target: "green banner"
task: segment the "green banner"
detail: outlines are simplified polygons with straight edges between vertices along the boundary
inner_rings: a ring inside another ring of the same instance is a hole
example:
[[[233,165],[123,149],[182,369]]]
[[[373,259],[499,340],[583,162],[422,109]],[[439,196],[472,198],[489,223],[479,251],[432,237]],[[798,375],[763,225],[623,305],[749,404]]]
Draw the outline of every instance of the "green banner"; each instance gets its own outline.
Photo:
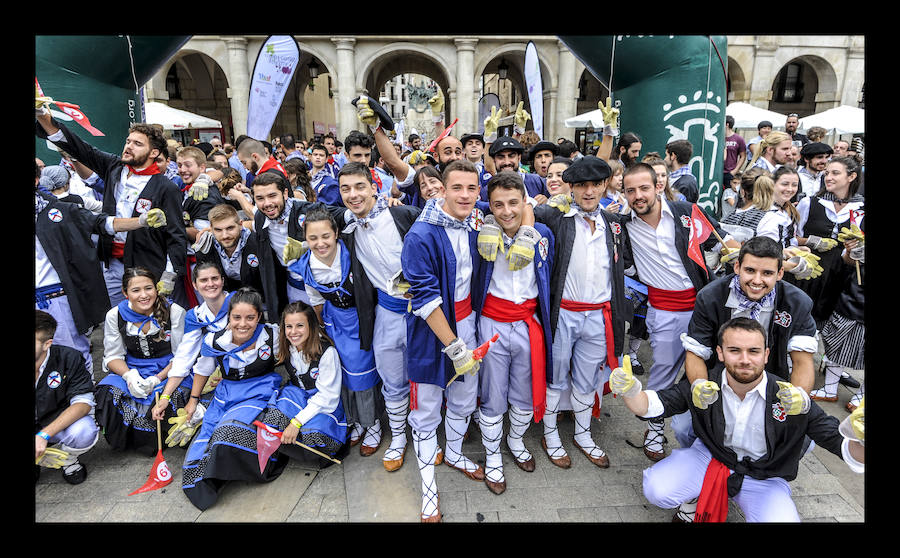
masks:
[[[45,95],[54,99],[78,105],[93,126],[103,132],[104,136],[95,136],[67,117],[55,117],[80,137],[103,151],[120,154],[131,123],[143,121],[140,89],[188,40],[190,36],[137,36],[115,35],[97,36],[73,35],[69,36],[35,36],[35,75]],[[46,142],[36,138],[35,148],[36,156],[49,164],[58,164],[59,155],[47,147]],[[54,104],[50,109],[61,113]]]
[[[722,190],[725,124],[727,40],[726,36],[650,36],[608,35],[604,36],[560,36],[560,38],[596,78],[609,87],[613,100],[620,108],[620,132],[636,132],[642,139],[641,155],[654,151],[665,157],[665,144],[678,139],[688,139],[694,147],[690,167],[693,175],[697,178],[700,190],[699,205],[714,215],[717,211]]]

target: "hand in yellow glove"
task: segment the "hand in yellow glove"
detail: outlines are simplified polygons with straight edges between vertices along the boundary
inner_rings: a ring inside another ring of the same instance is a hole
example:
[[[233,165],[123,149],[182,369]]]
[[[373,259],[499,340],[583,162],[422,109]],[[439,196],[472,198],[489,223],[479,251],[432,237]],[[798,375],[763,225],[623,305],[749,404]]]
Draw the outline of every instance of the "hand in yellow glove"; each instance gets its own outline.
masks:
[[[175,273],[167,271],[164,271],[159,282],[157,284],[158,295],[165,296],[171,295],[174,291],[175,281],[177,277]]]
[[[497,131],[499,127],[499,121],[501,117],[501,111],[497,110],[497,107],[493,106],[491,108],[491,115],[484,120],[484,140],[486,144],[495,142],[497,138]]]
[[[834,248],[839,243],[834,239],[825,237],[825,238],[812,235],[807,238],[806,246],[813,250],[820,252],[825,252]]]
[[[837,240],[842,243],[853,239],[857,240],[861,243],[864,243],[865,239],[865,235],[856,224],[852,224],[850,228],[844,227],[839,232]]]
[[[422,163],[427,162],[427,156],[425,152],[420,150],[414,150],[408,157],[408,164],[412,166]]]
[[[477,237],[477,250],[484,260],[494,262],[498,252],[505,252],[504,244],[502,238],[502,230],[496,223],[494,215],[487,215]]]
[[[859,441],[864,444],[864,419],[865,397],[860,402],[859,406],[848,417],[854,434]]]
[[[445,100],[443,94],[439,87],[436,94],[428,100],[428,102],[431,108],[434,122],[439,122],[444,119],[443,110],[444,112]]]
[[[520,101],[515,112],[514,129],[515,133],[520,134],[524,134],[527,121],[531,119],[531,115],[526,111],[524,109],[524,101]]]
[[[571,203],[573,202],[573,198],[568,194],[556,194],[549,199],[547,203],[548,206],[557,208],[561,213],[567,214],[571,209]]]
[[[36,116],[40,116],[49,113],[49,104],[53,102],[52,98],[44,96],[42,92],[39,88],[37,82],[35,84],[35,102]]]
[[[464,340],[457,338],[441,351],[449,357],[454,365],[455,374],[450,383],[458,376],[464,374],[475,375],[480,368],[480,361],[473,358],[473,350],[468,349]]]
[[[221,369],[217,366],[213,373],[209,377],[202,391],[201,390],[201,395],[204,395],[216,389],[216,387],[222,379],[222,374]]]
[[[508,269],[511,271],[517,271],[523,269],[534,260],[535,250],[535,246],[541,237],[540,233],[533,227],[525,225],[521,225],[506,256],[508,261]]]
[[[691,396],[694,406],[700,409],[706,409],[718,399],[719,386],[715,382],[698,378],[692,382]]]
[[[40,457],[36,459],[36,464],[48,468],[57,469],[63,466],[69,458],[69,453],[54,447],[48,447]]]
[[[283,260],[286,266],[293,261],[297,260],[307,251],[308,247],[305,241],[302,242],[293,238],[288,235],[287,241],[282,254]]]
[[[629,355],[625,355],[623,359],[623,365],[612,370],[609,380],[610,389],[614,394],[626,397],[634,397],[642,391],[642,384],[638,379],[634,378]]]
[[[369,104],[367,96],[360,96],[360,97],[356,104],[358,120],[367,125],[374,132],[380,125],[380,120],[379,118]]]
[[[168,418],[168,423],[173,425],[169,430],[168,436],[165,442],[168,447],[176,447],[174,446],[186,447],[196,431],[202,423],[202,419],[205,413],[205,406],[198,404],[192,416],[188,418],[185,408],[179,408],[175,417]]]
[[[736,260],[740,252],[740,248],[735,248],[723,245],[721,252],[722,255],[720,259],[720,264],[726,265],[731,263]]]
[[[804,390],[795,386],[788,382],[776,381],[779,389],[776,395],[785,409],[788,415],[793,415],[804,414],[809,411],[811,403],[809,396]]]
[[[603,130],[603,134],[609,136],[618,136],[619,131],[618,126],[619,109],[615,108],[611,106],[611,98],[607,96],[605,104],[602,101],[598,102],[598,107],[602,112],[604,125]]]
[[[798,279],[812,279],[818,277],[822,274],[823,269],[819,264],[820,257],[810,252],[794,248],[785,251],[792,256],[787,261],[795,266],[788,270]]]
[[[201,201],[207,198],[208,196],[209,189],[213,182],[206,173],[201,173],[196,179],[187,192],[188,196],[192,197],[196,201]]]
[[[155,228],[165,227],[167,223],[165,212],[160,208],[153,208],[140,215],[139,220],[140,225],[144,227]]]

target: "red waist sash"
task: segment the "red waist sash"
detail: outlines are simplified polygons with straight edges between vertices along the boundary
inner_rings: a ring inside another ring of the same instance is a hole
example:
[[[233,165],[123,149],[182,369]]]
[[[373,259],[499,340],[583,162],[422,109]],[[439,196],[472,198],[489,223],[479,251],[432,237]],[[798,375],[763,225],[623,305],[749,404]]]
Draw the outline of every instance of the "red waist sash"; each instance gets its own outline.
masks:
[[[694,522],[723,522],[727,519],[728,507],[728,500],[727,481],[730,474],[729,468],[713,457],[708,466],[705,474],[697,504]]]
[[[571,311],[577,312],[602,310],[604,319],[607,355],[607,364],[611,369],[619,366],[618,360],[615,350],[614,335],[612,323],[611,306],[609,301],[601,303],[585,303],[562,299],[561,302],[561,308]],[[592,415],[596,418],[600,419],[600,395],[595,394],[595,402]],[[608,382],[605,382],[603,390],[603,395],[610,392]]]
[[[649,305],[660,310],[671,311],[688,311],[693,310],[696,297],[696,290],[693,288],[678,291],[674,291],[659,289],[648,285]]]
[[[458,301],[454,302],[455,310],[455,316],[456,322],[460,322],[471,314],[472,310],[471,303],[471,292],[465,299]]]

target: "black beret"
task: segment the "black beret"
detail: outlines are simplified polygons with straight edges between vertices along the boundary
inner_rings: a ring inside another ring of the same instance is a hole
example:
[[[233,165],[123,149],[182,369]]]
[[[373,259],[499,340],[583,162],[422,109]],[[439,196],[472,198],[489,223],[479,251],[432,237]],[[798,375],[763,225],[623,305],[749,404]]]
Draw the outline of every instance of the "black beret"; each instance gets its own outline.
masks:
[[[492,157],[501,151],[506,150],[511,150],[518,151],[520,154],[524,152],[524,148],[520,142],[513,138],[505,136],[499,138],[490,146],[489,155]]]
[[[812,157],[823,154],[832,155],[833,151],[832,147],[824,143],[818,142],[809,142],[803,146],[800,152],[802,157]]]
[[[582,182],[592,181],[597,182],[603,181],[611,176],[611,169],[607,162],[600,158],[588,155],[572,163],[562,174],[562,180],[569,184],[576,184]]]
[[[559,145],[555,143],[543,140],[533,145],[530,151],[530,157],[533,158],[539,151],[548,150],[556,157],[559,153]]]
[[[467,133],[460,138],[460,141],[464,147],[468,141],[474,139],[480,141],[482,145],[485,145],[485,140],[484,142],[483,134],[477,133]]]

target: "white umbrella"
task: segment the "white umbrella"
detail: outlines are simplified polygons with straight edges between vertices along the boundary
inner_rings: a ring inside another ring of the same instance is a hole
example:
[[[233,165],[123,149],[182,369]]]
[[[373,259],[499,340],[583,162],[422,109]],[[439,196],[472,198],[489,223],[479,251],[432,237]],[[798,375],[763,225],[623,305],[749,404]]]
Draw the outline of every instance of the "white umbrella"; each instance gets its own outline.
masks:
[[[564,123],[567,128],[583,128],[591,126],[598,129],[603,128],[604,125],[602,112],[599,108],[592,111],[566,119]]]
[[[831,109],[800,119],[799,124],[801,129],[806,130],[812,127],[817,126],[824,128],[830,133],[843,134],[862,134],[865,130],[865,111],[859,108],[847,105],[844,105]]]
[[[159,102],[147,102],[145,108],[146,120],[148,124],[160,124],[167,130],[210,128],[222,128],[221,122],[217,120],[183,110],[179,110]]]
[[[734,102],[727,105],[725,114],[734,117],[735,121],[734,129],[749,129],[756,130],[760,122],[765,121],[770,121],[773,125],[773,129],[779,130],[783,130],[787,118],[786,115],[741,102]]]

